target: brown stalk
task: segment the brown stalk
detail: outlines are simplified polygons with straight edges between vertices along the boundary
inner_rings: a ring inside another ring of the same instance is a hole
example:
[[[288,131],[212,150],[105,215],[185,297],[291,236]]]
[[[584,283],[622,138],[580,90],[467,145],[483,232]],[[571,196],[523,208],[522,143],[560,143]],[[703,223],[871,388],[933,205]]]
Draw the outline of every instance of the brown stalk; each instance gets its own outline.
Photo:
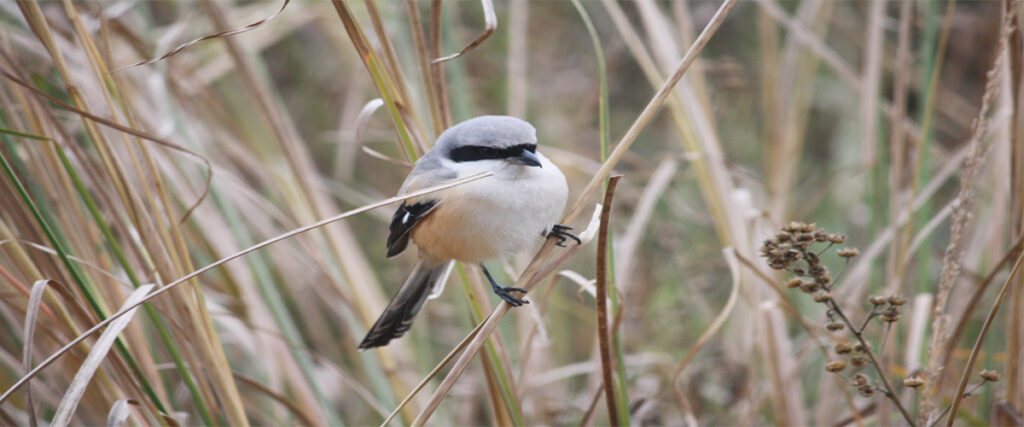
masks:
[[[1013,15],[1011,22],[1013,28],[1009,35],[1009,82],[1012,94],[1012,110],[1009,140],[1010,144],[1010,207],[1009,211],[1011,236],[1018,237],[1024,236],[1024,148],[1021,143],[1024,139],[1024,97],[1021,92],[1024,84],[1024,38],[1020,26],[1020,15],[1013,12],[1021,6],[1018,1],[1003,1],[1005,13]],[[1008,357],[1005,370],[1007,379],[1006,394],[1007,405],[1019,409],[1024,408],[1024,374],[1024,353],[1021,349],[1024,339],[1024,311],[1024,279],[1018,279],[1017,283],[1011,285],[1010,310],[1012,319],[1019,319],[1009,323],[1006,333]],[[1015,421],[1008,411],[999,411],[995,422],[1004,424],[1013,423],[1020,425],[1019,416]]]
[[[864,162],[865,168],[869,168],[876,162],[877,150],[877,127],[879,88],[882,61],[881,57],[885,38],[883,30],[883,24],[886,2],[882,0],[872,0],[870,6],[867,27],[867,38],[865,46],[865,59],[862,72],[864,81],[860,99],[861,118],[863,122]],[[902,129],[898,126],[893,129],[894,134]]]
[[[876,357],[868,342],[863,338],[863,327],[871,317],[865,318],[865,324],[859,329],[853,324],[834,300],[831,300],[827,305],[831,310],[837,314],[848,329],[852,332],[859,342],[865,349],[864,353],[868,355],[870,363],[873,365],[885,389],[884,393],[894,404],[911,427],[915,425],[914,418],[912,417],[891,385],[883,367]]]
[[[913,195],[906,192],[907,168],[905,162],[909,145],[904,136],[904,129],[900,126],[892,126],[889,144],[890,155],[889,180],[890,221],[894,221],[904,211],[907,216],[913,208],[912,204],[904,202]],[[896,69],[893,86],[893,108],[891,116],[891,124],[901,123],[905,120],[907,97],[906,72],[909,68],[911,7],[911,2],[901,2],[899,10],[899,27],[896,60]],[[913,226],[911,221],[897,227],[887,263],[888,286],[887,293],[893,295],[900,293],[907,264],[904,260]],[[921,150],[924,146],[918,145],[916,149]]]
[[[619,410],[615,396],[615,381],[613,377],[613,371],[610,338],[608,328],[608,289],[608,267],[607,263],[608,243],[608,234],[611,206],[615,189],[622,175],[617,175],[609,178],[602,205],[600,225],[598,236],[598,241],[596,267],[596,311],[599,347],[605,400],[608,411],[609,421],[613,426],[619,425]]]

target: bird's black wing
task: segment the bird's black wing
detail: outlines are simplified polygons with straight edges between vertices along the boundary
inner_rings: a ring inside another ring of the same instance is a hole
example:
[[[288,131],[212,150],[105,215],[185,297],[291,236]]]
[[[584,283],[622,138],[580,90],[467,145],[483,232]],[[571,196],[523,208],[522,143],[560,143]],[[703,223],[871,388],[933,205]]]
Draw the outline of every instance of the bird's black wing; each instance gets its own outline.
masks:
[[[387,240],[387,257],[392,257],[404,251],[408,244],[411,231],[417,224],[437,207],[437,200],[417,200],[414,204],[410,204],[403,202],[396,211],[393,217],[390,227],[390,234]]]

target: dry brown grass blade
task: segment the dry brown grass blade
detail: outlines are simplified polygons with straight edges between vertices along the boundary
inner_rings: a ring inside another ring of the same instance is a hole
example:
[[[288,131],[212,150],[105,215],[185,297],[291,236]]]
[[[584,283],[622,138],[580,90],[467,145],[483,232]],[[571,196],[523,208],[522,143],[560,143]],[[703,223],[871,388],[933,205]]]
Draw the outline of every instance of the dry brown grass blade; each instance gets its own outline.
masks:
[[[74,377],[52,420],[52,426],[68,426],[75,410],[84,394],[87,385],[113,345],[118,336],[129,324],[135,312],[144,301],[146,297],[155,286],[151,284],[138,287],[130,294],[119,312],[124,314],[115,318],[111,315],[110,319],[115,319],[99,338]]]
[[[233,378],[257,390],[288,409],[292,413],[301,421],[300,425],[305,425],[310,426],[317,425],[316,419],[294,403],[292,402],[290,398],[279,393],[265,386],[255,379],[237,372],[233,372]]]
[[[946,424],[947,427],[951,427],[956,417],[957,411],[962,400],[974,366],[985,338],[990,328],[994,322],[996,315],[1010,288],[1010,284],[1014,283],[1014,279],[1024,261],[1024,251],[1021,251],[1009,275],[1005,281],[998,296],[991,309],[980,331],[962,374],[960,381],[953,398]]]
[[[207,171],[200,196],[189,207],[179,220],[182,224],[205,199],[209,194],[213,173],[213,168],[211,162],[201,154],[167,140],[120,124],[114,121],[107,119],[77,108],[41,91],[18,77],[6,69],[0,66],[0,73],[10,81],[26,89],[36,96],[49,101],[64,109],[103,125],[134,136],[153,142],[164,147],[190,155],[200,160]]]
[[[139,306],[204,273],[237,258],[281,241],[354,215],[404,200],[439,191],[491,176],[491,173],[478,173],[461,179],[407,194],[386,199],[345,212],[320,221],[288,232],[263,241],[243,250],[209,264],[182,277],[151,293],[140,301],[131,305],[127,305],[117,312],[93,326],[65,345],[21,378],[0,396],[0,404],[6,401],[11,395],[42,370],[51,364],[58,358],[68,352],[71,348]]]
[[[247,32],[257,28],[274,19],[287,7],[291,0],[284,0],[281,6],[275,13],[268,17],[238,28],[230,29],[201,37],[182,44],[159,57],[138,62],[133,64],[119,67],[112,71],[115,72],[125,69],[155,63],[175,55],[196,44],[204,41],[222,37],[227,37]]]
[[[608,248],[608,232],[612,202],[615,190],[621,175],[609,177],[602,205],[600,225],[598,236],[598,241],[595,284],[596,288],[595,301],[595,307],[597,322],[597,330],[605,401],[611,425],[619,425],[619,414],[618,401],[615,397],[615,381],[613,374],[612,352],[608,327],[608,264],[607,260]],[[628,410],[628,408],[621,408],[621,410]]]
[[[460,57],[479,45],[497,30],[497,19],[492,0],[481,0],[485,21],[485,28],[481,34],[458,52],[450,55],[434,59],[432,62],[436,64],[451,60]]]

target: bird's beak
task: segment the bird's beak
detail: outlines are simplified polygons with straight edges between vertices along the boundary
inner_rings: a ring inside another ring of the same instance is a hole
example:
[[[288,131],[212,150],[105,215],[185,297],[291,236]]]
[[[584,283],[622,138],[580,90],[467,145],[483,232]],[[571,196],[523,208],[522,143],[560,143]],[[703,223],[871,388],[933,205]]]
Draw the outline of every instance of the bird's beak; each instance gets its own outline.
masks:
[[[540,159],[535,153],[529,151],[523,150],[519,156],[509,158],[509,161],[513,163],[528,166],[542,167]]]

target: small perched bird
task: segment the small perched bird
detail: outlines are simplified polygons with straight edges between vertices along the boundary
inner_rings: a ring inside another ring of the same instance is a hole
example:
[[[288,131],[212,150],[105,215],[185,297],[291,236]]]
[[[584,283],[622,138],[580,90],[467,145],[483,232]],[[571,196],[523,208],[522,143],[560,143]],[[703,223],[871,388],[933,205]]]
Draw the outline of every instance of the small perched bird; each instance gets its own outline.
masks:
[[[511,292],[527,292],[523,289],[498,285],[482,262],[502,258],[525,249],[551,235],[557,237],[561,246],[568,239],[580,240],[568,231],[572,228],[556,224],[565,206],[568,192],[566,180],[561,171],[537,150],[536,129],[526,121],[508,116],[480,116],[455,125],[443,132],[432,149],[419,159],[399,191],[401,195],[481,172],[492,172],[493,176],[404,201],[394,214],[387,243],[387,256],[392,257],[402,252],[411,239],[419,249],[419,262],[359,346],[360,350],[386,345],[406,332],[428,296],[445,277],[448,264],[453,260],[479,265],[497,295],[514,307],[526,303]]]

